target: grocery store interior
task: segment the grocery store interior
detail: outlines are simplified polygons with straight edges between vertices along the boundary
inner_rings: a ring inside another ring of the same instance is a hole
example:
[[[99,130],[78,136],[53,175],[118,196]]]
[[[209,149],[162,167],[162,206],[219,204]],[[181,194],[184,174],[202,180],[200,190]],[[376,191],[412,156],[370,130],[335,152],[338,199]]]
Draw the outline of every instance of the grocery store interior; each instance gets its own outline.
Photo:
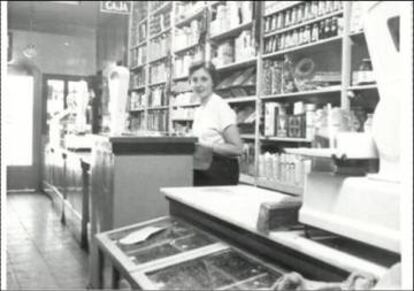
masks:
[[[2,171],[5,183],[2,189],[2,290],[83,290],[87,289],[164,290],[405,290],[413,288],[412,268],[413,216],[413,115],[413,2],[407,1],[9,1],[2,3],[2,116]]]

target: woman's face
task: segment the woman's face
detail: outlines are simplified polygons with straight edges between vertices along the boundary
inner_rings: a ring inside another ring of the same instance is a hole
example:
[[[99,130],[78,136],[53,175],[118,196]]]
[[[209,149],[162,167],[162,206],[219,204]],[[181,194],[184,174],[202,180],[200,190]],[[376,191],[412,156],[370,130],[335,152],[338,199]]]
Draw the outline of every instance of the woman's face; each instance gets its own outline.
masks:
[[[211,77],[211,76],[206,69],[202,68],[201,68],[196,71],[194,71],[192,75],[190,77],[190,85],[193,91],[197,96],[203,100],[204,99],[211,95],[213,91],[213,81]]]

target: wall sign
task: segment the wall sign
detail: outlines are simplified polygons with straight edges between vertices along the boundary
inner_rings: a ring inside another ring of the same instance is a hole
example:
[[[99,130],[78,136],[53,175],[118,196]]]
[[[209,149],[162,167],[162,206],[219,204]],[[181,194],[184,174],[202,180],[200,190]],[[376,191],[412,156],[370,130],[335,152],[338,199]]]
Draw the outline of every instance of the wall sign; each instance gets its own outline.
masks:
[[[100,1],[100,11],[106,13],[124,14],[129,15],[131,10],[131,1]]]

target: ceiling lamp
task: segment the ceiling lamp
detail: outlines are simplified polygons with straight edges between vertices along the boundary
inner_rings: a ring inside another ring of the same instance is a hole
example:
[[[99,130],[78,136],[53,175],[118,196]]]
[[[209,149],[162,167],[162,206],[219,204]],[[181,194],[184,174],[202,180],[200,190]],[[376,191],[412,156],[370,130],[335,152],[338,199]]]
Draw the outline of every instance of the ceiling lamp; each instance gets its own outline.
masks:
[[[31,3],[30,22],[30,26],[29,43],[23,50],[23,55],[28,58],[30,59],[36,56],[37,56],[37,52],[36,47],[33,42],[32,40],[33,28],[33,4]]]

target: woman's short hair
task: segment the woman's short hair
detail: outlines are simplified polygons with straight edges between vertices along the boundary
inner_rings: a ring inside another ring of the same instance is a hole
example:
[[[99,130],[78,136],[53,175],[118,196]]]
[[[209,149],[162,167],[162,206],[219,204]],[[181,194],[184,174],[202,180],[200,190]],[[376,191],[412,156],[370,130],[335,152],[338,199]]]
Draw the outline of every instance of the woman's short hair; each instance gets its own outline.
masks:
[[[214,87],[216,84],[216,77],[217,79],[216,73],[216,69],[213,63],[212,62],[198,61],[192,63],[189,68],[189,77],[196,71],[202,68],[206,70],[212,79],[213,85]]]

